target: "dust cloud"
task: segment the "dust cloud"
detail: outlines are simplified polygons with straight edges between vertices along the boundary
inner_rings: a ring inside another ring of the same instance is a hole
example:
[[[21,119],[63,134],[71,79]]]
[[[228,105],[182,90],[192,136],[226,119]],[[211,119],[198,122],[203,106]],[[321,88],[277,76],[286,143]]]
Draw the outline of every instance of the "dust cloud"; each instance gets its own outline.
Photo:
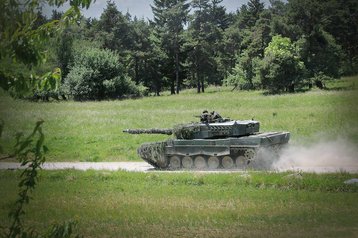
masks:
[[[290,144],[282,150],[278,158],[272,161],[271,169],[279,171],[286,171],[290,170],[297,171],[321,173],[330,172],[341,172],[358,173],[358,150],[357,145],[352,143],[346,139],[341,138],[334,141],[322,141],[303,146],[303,145]]]

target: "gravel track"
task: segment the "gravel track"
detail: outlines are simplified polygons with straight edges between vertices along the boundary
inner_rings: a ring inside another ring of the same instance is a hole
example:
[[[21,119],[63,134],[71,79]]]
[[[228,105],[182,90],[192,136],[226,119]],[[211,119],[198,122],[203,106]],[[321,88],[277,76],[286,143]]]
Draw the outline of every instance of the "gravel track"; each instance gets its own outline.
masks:
[[[86,170],[90,169],[95,170],[112,170],[110,171],[123,170],[129,171],[142,172],[149,171],[154,169],[152,166],[145,162],[46,162],[42,165],[42,169],[47,170],[61,170],[65,169]],[[12,162],[0,162],[0,169],[20,169],[25,167],[18,163]]]
[[[114,171],[121,170],[133,172],[159,172],[154,167],[145,162],[47,162],[43,164],[42,169],[47,170],[62,170],[66,169],[85,170],[107,170]],[[287,171],[300,171],[305,172],[324,173],[343,172],[354,173],[358,173],[358,166],[354,167],[345,168],[329,167],[293,167],[282,169],[275,170],[280,172]],[[23,169],[24,167],[18,163],[12,162],[0,162],[0,169],[5,170]],[[207,171],[209,170],[201,171],[195,170],[195,172],[212,173],[223,173],[246,172],[242,170],[225,170],[221,169],[214,171]],[[187,172],[184,170],[179,171],[159,171],[162,172]]]

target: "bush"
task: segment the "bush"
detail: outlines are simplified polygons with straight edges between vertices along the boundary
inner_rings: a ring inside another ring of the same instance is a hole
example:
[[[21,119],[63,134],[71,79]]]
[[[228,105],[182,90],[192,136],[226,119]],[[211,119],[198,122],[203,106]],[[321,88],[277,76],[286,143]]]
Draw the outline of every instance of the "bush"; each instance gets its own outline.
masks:
[[[273,37],[271,42],[269,44],[265,49],[265,55],[263,59],[259,62],[257,67],[261,81],[263,87],[273,92],[288,91],[294,91],[294,87],[300,84],[303,80],[306,72],[304,63],[301,61],[296,52],[296,46],[292,43],[290,39],[279,35]]]
[[[325,82],[327,81],[331,81],[335,79],[331,77],[326,75],[322,72],[320,72],[316,74],[315,73],[314,77],[310,78],[310,80],[311,86],[313,82],[315,86],[321,89],[326,89]]]
[[[240,89],[244,89],[247,82],[245,79],[244,73],[242,68],[241,65],[237,64],[233,69],[233,72],[229,74],[227,78],[224,79],[223,84],[226,86],[233,86],[234,88],[234,89],[239,87]]]
[[[259,59],[258,57],[252,58],[254,59],[249,58],[247,54],[243,54],[240,59],[240,60],[235,66],[233,69],[233,72],[229,74],[227,78],[224,79],[223,84],[226,86],[233,86],[235,90],[237,88],[244,90],[256,89],[260,88],[260,83],[257,79],[254,72],[253,71],[256,66]]]
[[[75,53],[74,59],[64,83],[63,88],[65,92],[76,100],[98,100],[112,98],[119,98],[125,95],[139,94],[139,90],[131,80],[124,72],[123,68],[120,64],[118,55],[111,51],[97,48],[83,48],[85,49],[79,50]]]

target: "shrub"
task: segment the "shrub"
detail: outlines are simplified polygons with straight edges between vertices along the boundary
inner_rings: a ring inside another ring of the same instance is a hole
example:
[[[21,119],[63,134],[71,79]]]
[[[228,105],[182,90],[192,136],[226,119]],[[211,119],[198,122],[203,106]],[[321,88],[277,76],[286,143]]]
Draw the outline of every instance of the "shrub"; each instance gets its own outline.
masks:
[[[124,72],[123,68],[120,64],[118,55],[111,51],[97,48],[86,48],[79,50],[75,53],[74,60],[70,68],[70,70],[66,78],[63,87],[65,92],[76,100],[98,100],[110,98],[119,98],[129,94],[135,94],[139,91],[136,86]]]
[[[294,87],[303,81],[306,72],[304,63],[300,59],[297,53],[295,44],[291,43],[291,39],[278,35],[273,37],[271,42],[269,44],[265,49],[265,55],[263,59],[259,62],[257,67],[260,79],[263,87],[273,92],[288,91],[294,91]]]
[[[229,74],[227,78],[224,79],[223,84],[226,86],[233,86],[235,90],[237,88],[244,90],[257,89],[261,87],[261,83],[259,77],[258,79],[256,73],[257,75],[256,69],[258,64],[260,60],[258,57],[250,57],[247,53],[243,53],[239,58],[237,63],[233,69],[232,73]]]

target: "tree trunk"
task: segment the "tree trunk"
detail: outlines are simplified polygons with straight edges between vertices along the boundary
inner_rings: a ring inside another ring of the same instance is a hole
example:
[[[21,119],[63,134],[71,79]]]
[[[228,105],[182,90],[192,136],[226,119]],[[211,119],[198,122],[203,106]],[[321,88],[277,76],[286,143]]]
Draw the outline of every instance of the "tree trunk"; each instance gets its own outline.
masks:
[[[139,66],[138,59],[139,58],[135,57],[135,81],[138,86],[139,83]]]
[[[202,78],[201,85],[201,90],[203,94],[205,92],[204,87],[204,78]]]
[[[171,93],[172,95],[175,94],[175,81],[174,77],[171,81]]]
[[[197,85],[197,93],[200,93],[201,92],[201,88],[200,81],[201,83],[200,78],[198,72],[198,70],[196,70]]]
[[[180,90],[179,81],[179,69],[180,71],[179,66],[179,55],[178,50],[175,55],[175,68],[176,84],[176,92],[178,95]]]

